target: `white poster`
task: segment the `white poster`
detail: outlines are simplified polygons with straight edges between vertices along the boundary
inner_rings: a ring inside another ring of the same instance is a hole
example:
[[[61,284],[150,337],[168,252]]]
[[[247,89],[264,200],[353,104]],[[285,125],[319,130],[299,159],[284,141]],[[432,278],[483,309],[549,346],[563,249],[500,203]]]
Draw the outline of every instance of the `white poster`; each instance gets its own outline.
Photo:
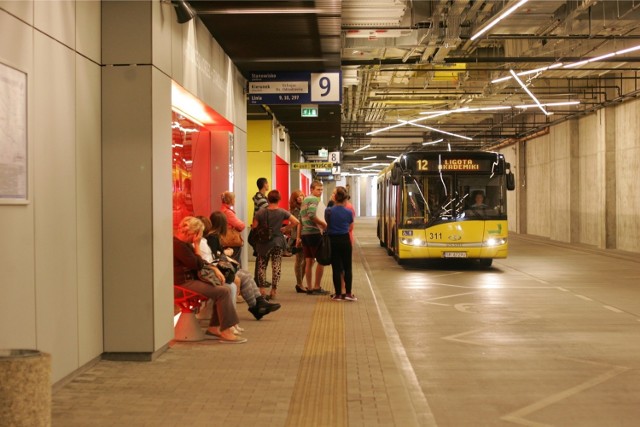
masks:
[[[27,82],[25,73],[0,63],[0,203],[27,203]]]

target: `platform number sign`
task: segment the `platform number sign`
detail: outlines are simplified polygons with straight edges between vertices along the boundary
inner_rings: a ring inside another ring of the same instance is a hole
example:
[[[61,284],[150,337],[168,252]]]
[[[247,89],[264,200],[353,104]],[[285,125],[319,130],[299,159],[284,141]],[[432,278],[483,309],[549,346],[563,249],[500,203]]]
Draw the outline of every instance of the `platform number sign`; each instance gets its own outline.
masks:
[[[342,91],[340,80],[340,73],[336,72],[330,72],[326,73],[311,73],[311,102],[340,102]]]
[[[328,159],[327,161],[335,164],[340,163],[340,152],[338,151],[336,152],[330,152],[328,155]]]

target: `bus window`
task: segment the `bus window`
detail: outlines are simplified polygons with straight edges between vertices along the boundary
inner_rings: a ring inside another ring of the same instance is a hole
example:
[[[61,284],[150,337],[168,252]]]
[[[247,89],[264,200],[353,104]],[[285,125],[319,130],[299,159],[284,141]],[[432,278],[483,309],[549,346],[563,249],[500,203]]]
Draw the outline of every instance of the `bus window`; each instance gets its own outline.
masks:
[[[502,183],[502,176],[478,175],[472,176],[458,176],[458,192],[463,201],[464,211],[465,218],[496,218],[506,214],[504,207],[504,202],[506,198],[504,193],[505,189]]]
[[[427,193],[430,218],[451,217],[451,204],[449,203],[452,192],[452,177],[448,175],[443,175],[445,176],[429,177],[427,181],[428,185],[428,189]]]

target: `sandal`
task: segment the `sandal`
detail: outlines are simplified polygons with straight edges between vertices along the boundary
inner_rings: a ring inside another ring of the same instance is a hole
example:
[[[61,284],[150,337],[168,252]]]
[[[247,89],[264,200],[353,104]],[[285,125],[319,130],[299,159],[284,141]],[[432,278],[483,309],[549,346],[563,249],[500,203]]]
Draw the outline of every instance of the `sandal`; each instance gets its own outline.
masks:
[[[247,338],[243,338],[238,336],[233,335],[235,336],[233,338],[229,338],[222,336],[219,337],[219,341],[222,343],[231,343],[236,344],[245,343],[248,341]]]
[[[306,293],[307,291],[307,290],[299,285],[296,285],[295,288],[296,292],[299,293]]]

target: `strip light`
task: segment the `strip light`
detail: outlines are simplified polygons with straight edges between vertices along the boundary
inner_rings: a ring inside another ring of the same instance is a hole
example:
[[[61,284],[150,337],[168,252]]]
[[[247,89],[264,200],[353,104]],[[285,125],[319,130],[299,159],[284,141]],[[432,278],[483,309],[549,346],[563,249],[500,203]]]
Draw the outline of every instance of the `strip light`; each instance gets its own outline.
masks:
[[[629,48],[620,50],[615,52],[609,53],[596,57],[589,59],[567,64],[564,65],[563,68],[573,68],[581,66],[589,63],[594,62],[600,61],[614,56],[621,55],[638,50],[640,50],[640,45]]]
[[[558,68],[564,65],[563,63],[559,62],[560,63],[555,63],[549,66],[539,68],[531,70],[528,70],[517,73],[518,76],[522,76],[539,73],[551,69]],[[498,83],[509,80],[513,78],[510,74],[506,76],[492,80],[491,83]]]
[[[354,150],[354,153],[356,153],[360,151],[370,147],[371,145],[369,144],[367,145],[366,145],[358,149]]]
[[[523,89],[534,101],[537,105],[540,110],[547,116],[551,115],[552,114],[547,112],[539,101],[520,79],[512,69],[509,69],[510,72],[513,77]]]
[[[552,103],[540,104],[544,107],[552,107],[561,106],[572,105],[576,105],[580,104],[580,101],[568,101],[566,102],[560,102]],[[539,106],[536,104],[526,104],[522,105],[518,105],[514,108],[528,109],[526,108],[537,107]]]
[[[439,143],[444,141],[445,140],[441,138],[441,139],[436,140],[427,142],[423,142],[422,144],[423,146],[427,145],[431,145]]]
[[[529,0],[520,0],[519,2],[501,14],[496,17],[492,22],[474,35],[469,39],[473,41],[481,35],[493,27],[499,22],[508,16]]]
[[[472,138],[457,134],[445,131],[431,127],[423,125],[418,124],[413,122],[406,122],[406,121],[403,123],[408,124],[414,126],[428,129],[432,131],[460,138],[468,140],[472,140]]]
[[[367,157],[363,157],[362,161],[363,160],[368,160],[375,159],[378,157],[376,156],[371,156]]]
[[[418,121],[421,121],[446,114],[473,112],[493,111],[506,110],[514,108],[520,108],[524,109],[532,107],[550,107],[570,105],[576,105],[580,104],[580,101],[568,101],[564,102],[560,102],[539,104],[519,105],[511,105],[493,106],[478,108],[471,108],[467,107],[444,111],[439,111],[432,115],[412,120],[403,120],[399,119],[400,124],[396,124],[369,132],[366,135],[371,135],[391,129],[407,125],[411,125],[428,129],[445,134],[463,138],[467,138],[457,134],[453,134],[426,126],[417,124]],[[432,111],[430,112],[422,112],[418,114],[424,115],[435,113]],[[531,97],[533,95],[525,88]]]

